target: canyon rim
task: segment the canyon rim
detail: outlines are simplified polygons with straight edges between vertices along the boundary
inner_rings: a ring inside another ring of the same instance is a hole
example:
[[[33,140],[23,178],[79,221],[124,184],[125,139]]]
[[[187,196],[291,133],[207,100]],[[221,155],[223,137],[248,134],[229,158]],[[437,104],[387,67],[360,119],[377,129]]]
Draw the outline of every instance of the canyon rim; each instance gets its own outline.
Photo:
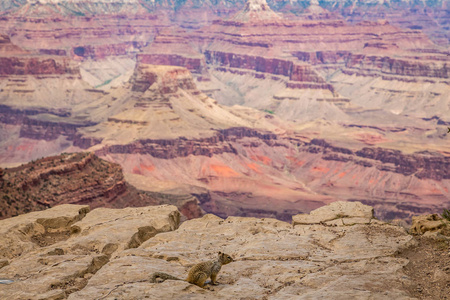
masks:
[[[409,219],[414,215],[439,212],[450,207],[450,146],[447,128],[450,124],[449,33],[449,1],[295,1],[203,1],[21,0],[3,1],[0,7],[0,160],[4,189],[1,201],[3,218],[60,204],[72,204],[120,208],[173,203],[188,219],[211,213],[223,218],[230,216],[271,217],[288,222],[294,214],[305,213],[339,200],[356,201],[373,206],[379,220]],[[57,187],[65,181],[48,179],[55,175],[77,178],[68,186]]]

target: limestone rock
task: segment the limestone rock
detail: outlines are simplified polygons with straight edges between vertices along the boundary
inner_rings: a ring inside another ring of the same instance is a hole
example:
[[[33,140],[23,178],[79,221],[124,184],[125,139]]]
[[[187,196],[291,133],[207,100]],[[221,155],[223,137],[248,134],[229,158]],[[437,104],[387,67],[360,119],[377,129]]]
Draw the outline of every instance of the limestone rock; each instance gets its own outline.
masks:
[[[394,253],[414,242],[413,238],[402,228],[380,222],[331,226],[326,224],[299,224],[294,227],[288,223],[273,219],[230,217],[223,219],[213,215],[206,215],[201,218],[184,222],[177,230],[156,235],[138,247],[121,251],[107,264],[92,276],[85,288],[69,295],[68,299],[133,299],[138,298],[161,299],[251,299],[259,298],[276,299],[411,299],[402,286],[407,279],[402,270],[408,260],[393,257]],[[193,264],[215,258],[218,251],[230,254],[236,261],[222,267],[218,277],[219,284],[211,290],[205,290],[183,281],[168,280],[162,283],[150,283],[149,277],[152,272],[162,271],[184,279]],[[339,202],[314,211],[310,214],[325,216],[324,221],[337,214],[345,214],[350,219],[371,219],[372,209],[357,203],[350,203],[348,207]]]
[[[159,206],[152,206],[140,208],[111,209],[105,208],[99,208],[94,210],[92,214],[88,214],[85,218],[71,227],[72,238],[65,242],[60,244],[61,248],[68,247],[75,251],[82,253],[93,251],[105,252],[111,252],[111,249],[121,250],[125,249],[138,247],[141,243],[161,232],[174,230],[178,228],[180,218],[180,214],[175,206],[165,205]]]
[[[38,247],[32,240],[32,238],[49,232],[61,231],[68,230],[70,225],[82,219],[89,211],[89,206],[83,205],[60,205],[44,211],[34,212],[3,220],[0,221],[0,258],[11,258],[19,256]]]
[[[43,254],[29,254],[22,258],[15,260],[8,266],[0,269],[0,277],[15,279],[14,282],[4,287],[0,291],[0,298],[9,299],[41,299],[35,297],[38,295],[45,300],[49,296],[43,297],[47,292],[51,294],[55,293],[60,296],[65,296],[67,291],[80,288],[88,281],[83,277],[89,273],[94,273],[104,265],[108,260],[107,256],[91,255],[93,256],[85,255],[84,256],[78,255],[50,256]]]
[[[373,218],[373,208],[358,202],[353,202],[337,201],[315,210],[308,214],[300,214],[293,217],[293,225],[304,224],[318,224],[326,222],[337,221],[331,224],[341,223],[341,225],[357,223],[370,223]],[[336,220],[341,219],[340,222]]]
[[[0,221],[0,227],[4,233],[0,238],[5,242],[2,246],[5,252],[8,247],[15,250],[15,255],[3,255],[11,259],[4,259],[0,261],[0,278],[5,279],[6,284],[0,289],[0,299],[65,299],[70,294],[83,288],[94,274],[108,263],[115,252],[119,252],[125,249],[136,247],[154,235],[165,231],[174,230],[178,227],[180,215],[175,206],[164,205],[160,206],[122,209],[96,209],[90,212],[88,206],[64,205],[47,210],[28,214]]]

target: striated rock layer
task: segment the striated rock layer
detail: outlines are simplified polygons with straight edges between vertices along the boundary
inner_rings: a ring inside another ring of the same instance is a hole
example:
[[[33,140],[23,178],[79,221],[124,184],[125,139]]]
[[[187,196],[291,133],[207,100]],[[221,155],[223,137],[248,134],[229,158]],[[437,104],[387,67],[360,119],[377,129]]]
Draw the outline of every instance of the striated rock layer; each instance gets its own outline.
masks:
[[[374,2],[372,22],[358,15],[366,4],[358,3],[349,7],[339,2],[322,1],[283,3],[256,1],[217,4],[197,2],[119,3],[112,1],[44,1],[29,3],[15,1],[17,8],[0,18],[0,31],[9,34],[0,37],[1,68],[0,87],[0,164],[9,167],[41,157],[66,152],[88,150],[122,166],[127,174],[147,189],[183,197],[195,194],[205,210],[219,215],[270,216],[285,220],[297,213],[304,213],[337,199],[358,200],[374,205],[380,217],[390,219],[425,212],[438,212],[449,203],[448,159],[450,151],[446,133],[449,120],[448,50],[435,45],[418,27],[402,28],[382,19],[391,14],[382,7],[410,7],[404,3],[380,5]],[[223,106],[218,103],[229,105],[246,105],[257,109]],[[418,12],[424,15],[437,14],[437,10]],[[205,4],[205,10],[191,7],[200,3]]]
[[[198,206],[198,201],[195,197],[188,195],[182,197],[174,195],[139,191],[125,180],[120,166],[100,159],[91,153],[74,153],[40,159],[18,167],[4,170],[2,176],[0,198],[0,218],[6,218],[32,211],[41,210],[61,204],[89,204],[92,208],[103,207],[121,208],[131,206],[157,205],[164,203],[176,204],[187,218],[199,217],[203,214]]]
[[[382,219],[407,218],[414,214],[440,212],[449,202],[448,154],[439,150],[441,146],[427,152],[426,144],[415,145],[412,151],[407,152],[390,142],[400,137],[415,137],[418,124],[408,125],[407,129],[394,126],[373,125],[364,127],[356,123],[345,126],[314,123],[299,125],[288,123],[270,113],[242,107],[223,107],[202,92],[188,70],[180,67],[147,65],[141,62],[137,64],[128,82],[121,86],[104,90],[91,88],[85,92],[95,95],[96,101],[87,103],[86,99],[72,107],[50,108],[19,109],[7,105],[1,106],[3,129],[14,133],[20,140],[8,139],[2,142],[5,150],[3,162],[21,161],[23,155],[38,155],[40,149],[56,144],[70,151],[90,150],[108,161],[120,164],[126,173],[141,176],[155,183],[145,190],[181,196],[178,201],[186,201],[186,208],[179,208],[188,216],[198,215],[194,195],[199,201],[203,210],[225,217],[230,215],[251,216],[268,216],[286,220],[296,213],[307,212],[337,199],[358,200],[375,206]],[[290,64],[291,76],[315,78],[308,73],[300,73]],[[313,138],[322,135],[327,139]],[[337,127],[340,134],[334,134]]]

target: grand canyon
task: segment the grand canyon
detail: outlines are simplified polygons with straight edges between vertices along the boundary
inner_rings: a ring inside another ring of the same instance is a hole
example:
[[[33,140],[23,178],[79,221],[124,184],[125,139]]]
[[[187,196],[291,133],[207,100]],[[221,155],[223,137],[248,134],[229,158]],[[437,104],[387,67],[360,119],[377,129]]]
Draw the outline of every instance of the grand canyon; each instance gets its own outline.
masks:
[[[167,204],[174,204],[188,220],[210,212],[222,218],[229,216],[270,217],[289,222],[294,214],[305,213],[339,200],[356,201],[373,206],[377,217],[382,220],[405,219],[424,213],[439,213],[450,206],[450,107],[450,2],[445,0],[427,1],[348,1],[340,0],[306,1],[252,0],[196,1],[32,0],[8,0],[0,2],[0,154],[1,218],[64,204],[117,208]]]

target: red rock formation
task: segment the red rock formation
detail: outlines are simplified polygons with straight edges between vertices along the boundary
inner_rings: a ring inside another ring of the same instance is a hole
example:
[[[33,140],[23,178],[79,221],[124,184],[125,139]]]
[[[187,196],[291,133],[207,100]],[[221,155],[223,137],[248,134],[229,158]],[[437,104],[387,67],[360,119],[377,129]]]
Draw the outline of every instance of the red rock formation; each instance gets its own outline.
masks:
[[[19,125],[23,123],[25,119],[29,116],[48,113],[56,115],[62,117],[66,117],[70,116],[70,113],[64,110],[60,110],[56,109],[54,110],[34,108],[19,110],[21,109],[14,109],[8,106],[4,105],[0,105],[0,122],[7,124]]]
[[[162,83],[159,87],[159,93],[162,94],[174,93],[178,91],[178,89],[193,90],[197,90],[195,83],[194,83],[189,71],[186,69],[182,69],[181,68],[166,71],[161,79]],[[146,72],[146,65],[137,65],[136,71],[131,80],[133,82],[132,91],[143,92],[145,91],[157,81],[158,77],[157,73],[150,72]]]
[[[74,140],[78,128],[87,126],[89,125],[72,124],[68,123],[58,122],[43,121],[27,117],[23,121],[20,131],[20,137],[28,138],[38,140],[42,140],[49,141],[56,140],[60,136],[66,136],[70,140]]]
[[[416,77],[427,77],[449,79],[449,68],[447,64],[450,60],[443,55],[440,60],[432,61],[418,57],[416,59],[400,58],[393,58],[384,56],[380,56],[359,54],[352,54],[346,64],[346,67],[357,70],[357,73],[364,74],[372,74],[376,76],[380,74]]]
[[[15,55],[20,55],[25,54],[28,52],[11,43],[10,37],[6,35],[0,34],[0,55],[4,56]]]
[[[78,47],[84,48],[86,57],[102,58],[113,55],[132,55],[153,38],[158,30],[167,26],[169,22],[164,13],[154,14],[148,12],[129,15],[121,14],[105,15],[101,14],[85,17],[74,17],[61,15],[54,11],[49,15],[43,16],[35,15],[28,17],[13,15],[0,19],[0,28],[6,27],[12,28],[11,33],[14,37],[14,41],[17,46],[43,53],[57,53],[61,55],[66,49],[71,48],[70,54],[74,56],[74,50]],[[20,53],[16,51],[15,55]]]
[[[206,156],[211,157],[216,154],[227,153],[237,154],[237,150],[228,142],[238,140],[247,137],[255,137],[268,144],[273,144],[278,135],[268,132],[264,132],[248,128],[232,128],[218,131],[217,135],[210,138],[190,140],[184,138],[180,138],[172,140],[140,140],[128,145],[114,145],[105,147],[95,153],[100,156],[106,156],[109,154],[146,154],[156,158],[170,159],[192,155]]]
[[[445,179],[450,179],[450,158],[437,153],[419,153],[407,155],[398,150],[386,149],[378,147],[376,148],[364,148],[354,152],[349,149],[338,147],[334,147],[325,141],[321,140],[313,139],[310,145],[319,145],[321,149],[314,147],[308,148],[314,153],[323,153],[328,155],[323,158],[327,160],[346,161],[352,161],[356,163],[359,157],[371,160],[365,162],[371,166],[376,165],[379,170],[387,170],[408,176],[412,175],[421,179],[424,178],[433,179],[439,181]],[[383,163],[380,166],[379,162]]]
[[[70,111],[30,108],[15,109],[11,104],[0,106],[1,124],[20,125],[20,137],[36,140],[52,141],[63,135],[76,146],[85,149],[95,146],[98,154],[112,160],[120,161],[129,172],[140,172],[148,176],[208,187],[213,191],[203,204],[208,211],[220,214],[262,215],[288,218],[289,212],[309,209],[332,200],[324,194],[343,199],[360,198],[383,207],[383,216],[405,216],[428,209],[438,209],[448,198],[448,156],[427,153],[408,154],[384,148],[362,148],[357,141],[376,144],[396,136],[374,138],[368,142],[364,132],[349,142],[353,147],[336,147],[319,140],[306,141],[323,133],[321,128],[315,129],[314,134],[297,139],[290,126],[288,131],[274,126],[284,136],[241,127],[221,130],[229,125],[208,119],[208,114],[217,108],[211,99],[205,99],[186,70],[170,70],[163,79],[141,67],[146,63],[183,66],[204,77],[208,69],[233,75],[250,75],[290,89],[314,89],[312,99],[304,100],[300,90],[286,102],[312,103],[321,109],[335,100],[354,104],[358,97],[336,97],[331,100],[322,95],[348,89],[352,80],[329,79],[332,72],[339,75],[351,74],[360,79],[364,76],[378,77],[384,80],[441,82],[444,87],[448,77],[448,53],[438,49],[416,28],[404,30],[385,21],[357,23],[359,10],[347,14],[352,22],[348,22],[313,5],[308,9],[301,8],[302,16],[281,19],[261,0],[256,8],[249,3],[234,19],[221,20],[206,13],[201,20],[202,27],[192,18],[170,13],[176,23],[196,30],[170,28],[164,12],[80,16],[74,19],[52,13],[46,16],[8,15],[0,20],[0,28],[10,33],[15,42],[42,55],[34,56],[24,51],[14,55],[15,47],[6,36],[0,37],[0,74],[7,76],[20,74],[37,75],[80,74],[66,58],[53,56],[68,56],[93,59],[125,55],[131,57],[140,49],[137,72],[124,89],[114,90],[110,97],[95,89],[90,90],[100,95],[95,114],[96,122],[105,122],[105,126],[116,125],[118,135],[128,127],[140,127],[133,133],[140,132],[159,116],[170,116],[162,120],[175,132],[166,138],[130,137],[131,141],[116,144],[116,135],[104,140],[100,125],[94,129],[88,121],[76,123],[72,120],[90,120],[84,115],[75,115]],[[184,100],[183,93],[190,97],[187,101],[204,101],[199,106],[209,112],[195,115],[194,108],[176,114],[178,108],[171,103],[172,97]],[[198,134],[199,138],[182,138],[176,133],[192,124],[194,133],[202,125],[209,134]],[[127,161],[137,157],[148,160],[160,167],[145,168]],[[109,196],[122,192],[123,186],[119,184],[103,192]],[[187,113],[197,118],[187,125],[171,126],[180,123]],[[427,119],[440,125],[447,122],[444,111],[437,119]],[[191,213],[196,210],[194,201],[186,204],[185,211]],[[282,94],[267,96],[275,102],[284,100]],[[280,194],[299,203],[282,203]],[[45,114],[57,115],[58,122],[41,116]],[[221,4],[225,14],[238,8],[227,8]],[[279,122],[270,113],[264,117]],[[377,11],[378,17],[384,17],[385,11]],[[188,179],[175,172],[190,174]],[[254,196],[260,190],[266,194]],[[297,4],[291,2],[290,7],[294,9]],[[80,128],[92,127],[85,131]]]
[[[75,123],[69,123],[54,121],[47,121],[36,119],[32,116],[43,114],[49,114],[63,118],[72,116],[69,111],[62,109],[47,109],[43,108],[39,109],[15,109],[4,105],[0,105],[0,123],[20,126],[20,133],[19,137],[23,137],[38,140],[52,141],[56,139],[61,135],[65,136],[70,140],[74,140],[77,133],[77,129],[81,127],[92,126],[93,124],[89,122],[85,124]]]
[[[0,191],[0,219],[9,217],[26,212],[40,210],[60,204],[89,204],[92,208],[102,207],[122,208],[132,206],[158,205],[169,203],[177,205],[185,212],[187,218],[194,218],[202,215],[201,209],[197,206],[197,199],[189,195],[176,196],[138,191],[124,180],[121,168],[116,164],[112,164],[100,159],[91,153],[76,153],[44,158],[16,168],[9,169],[4,173],[2,187]]]
[[[71,64],[70,60],[66,59],[48,58],[42,58],[32,57],[26,58],[4,57],[0,57],[0,75],[48,75],[52,74],[56,75],[67,74],[79,74],[79,69]]]
[[[313,65],[328,64],[345,64],[352,51],[313,51],[309,52],[301,51],[296,51],[291,54],[296,57],[302,61],[307,62]]]
[[[205,55],[207,63],[212,64],[217,64],[220,66],[224,66],[233,68],[237,68],[253,70],[259,72],[268,73],[276,75],[281,75],[289,77],[293,66],[293,62],[289,61],[272,58],[267,58],[258,56],[244,55],[240,55],[233,53],[216,52],[206,51]]]
[[[205,51],[206,60],[208,64],[219,65],[219,70],[229,71],[224,67],[238,69],[246,69],[262,73],[266,73],[276,75],[281,75],[289,78],[291,82],[287,83],[287,87],[295,89],[309,88],[316,89],[327,89],[333,91],[333,87],[325,82],[311,67],[310,65],[302,64],[303,65],[297,64],[292,61],[258,56],[242,55],[234,53],[215,52]],[[264,75],[255,74],[254,76],[258,78],[265,78]]]

